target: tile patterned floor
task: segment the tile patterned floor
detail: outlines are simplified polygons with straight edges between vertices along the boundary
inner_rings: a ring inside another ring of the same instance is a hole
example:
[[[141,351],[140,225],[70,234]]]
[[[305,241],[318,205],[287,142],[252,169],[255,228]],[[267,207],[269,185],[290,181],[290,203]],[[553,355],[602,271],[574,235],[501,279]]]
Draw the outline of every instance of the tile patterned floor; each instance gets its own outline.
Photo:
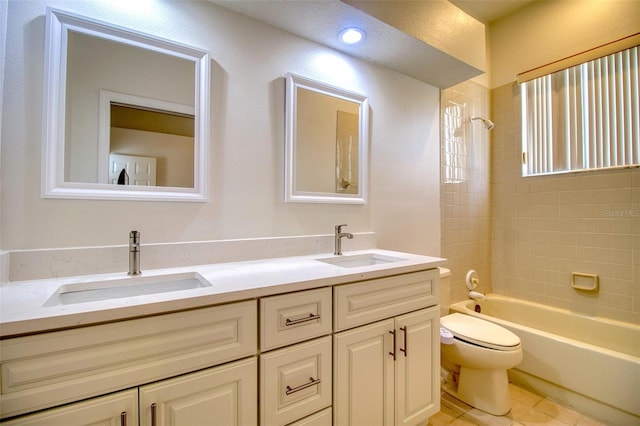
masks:
[[[428,426],[544,426],[605,426],[605,425],[571,409],[567,408],[521,388],[510,384],[510,389],[512,400],[512,410],[504,416],[494,416],[471,407],[443,392],[441,400],[441,411],[430,418]]]

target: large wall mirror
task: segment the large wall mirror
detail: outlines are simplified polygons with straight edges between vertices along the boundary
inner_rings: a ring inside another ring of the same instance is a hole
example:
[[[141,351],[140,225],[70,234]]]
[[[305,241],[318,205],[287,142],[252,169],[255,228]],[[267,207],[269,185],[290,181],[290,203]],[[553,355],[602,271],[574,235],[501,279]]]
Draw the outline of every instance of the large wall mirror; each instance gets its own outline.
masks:
[[[368,132],[368,101],[366,97],[346,90],[293,74],[287,74],[286,79],[286,137],[285,202],[364,204],[366,200]]]
[[[42,194],[44,198],[70,198],[136,200],[207,201],[207,152],[209,125],[209,55],[207,51],[54,9],[47,9],[46,23],[45,78],[45,112]]]

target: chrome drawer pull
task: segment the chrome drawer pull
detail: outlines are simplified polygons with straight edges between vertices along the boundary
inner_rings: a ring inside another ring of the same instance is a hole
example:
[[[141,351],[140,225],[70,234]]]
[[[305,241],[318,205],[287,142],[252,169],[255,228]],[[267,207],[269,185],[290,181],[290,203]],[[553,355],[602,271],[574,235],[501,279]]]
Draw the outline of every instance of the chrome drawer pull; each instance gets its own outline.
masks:
[[[310,381],[300,386],[293,388],[289,386],[286,387],[286,391],[285,393],[286,395],[290,395],[294,393],[302,390],[311,386],[313,386],[318,384],[322,381],[318,378],[319,379],[313,379],[311,376],[309,379]]]
[[[294,320],[292,320],[288,318],[285,320],[285,326],[289,326],[301,323],[320,319],[320,314],[316,314],[310,313],[309,316],[301,318]]]

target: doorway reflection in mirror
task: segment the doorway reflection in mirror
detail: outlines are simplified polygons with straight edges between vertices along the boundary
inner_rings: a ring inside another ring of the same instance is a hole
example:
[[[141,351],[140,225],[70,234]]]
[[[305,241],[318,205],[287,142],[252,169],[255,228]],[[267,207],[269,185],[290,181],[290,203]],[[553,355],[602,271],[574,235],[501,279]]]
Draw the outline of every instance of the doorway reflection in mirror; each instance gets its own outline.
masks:
[[[111,115],[109,146],[109,184],[114,182],[113,174],[125,167],[130,177],[130,184],[134,185],[190,188],[194,186],[193,166],[194,162],[194,115],[181,114],[169,111],[154,110],[130,105],[111,103]]]

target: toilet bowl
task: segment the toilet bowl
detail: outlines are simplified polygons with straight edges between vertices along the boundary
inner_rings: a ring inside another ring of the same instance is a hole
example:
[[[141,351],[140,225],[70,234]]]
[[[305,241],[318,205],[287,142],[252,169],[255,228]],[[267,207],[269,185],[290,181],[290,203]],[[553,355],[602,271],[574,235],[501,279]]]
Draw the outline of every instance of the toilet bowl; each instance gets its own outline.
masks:
[[[523,354],[519,337],[510,331],[496,324],[471,316],[457,313],[441,317],[441,349],[441,364],[444,374],[442,390],[474,407],[494,415],[504,415],[512,408],[508,384],[507,369],[512,368],[521,362]]]

